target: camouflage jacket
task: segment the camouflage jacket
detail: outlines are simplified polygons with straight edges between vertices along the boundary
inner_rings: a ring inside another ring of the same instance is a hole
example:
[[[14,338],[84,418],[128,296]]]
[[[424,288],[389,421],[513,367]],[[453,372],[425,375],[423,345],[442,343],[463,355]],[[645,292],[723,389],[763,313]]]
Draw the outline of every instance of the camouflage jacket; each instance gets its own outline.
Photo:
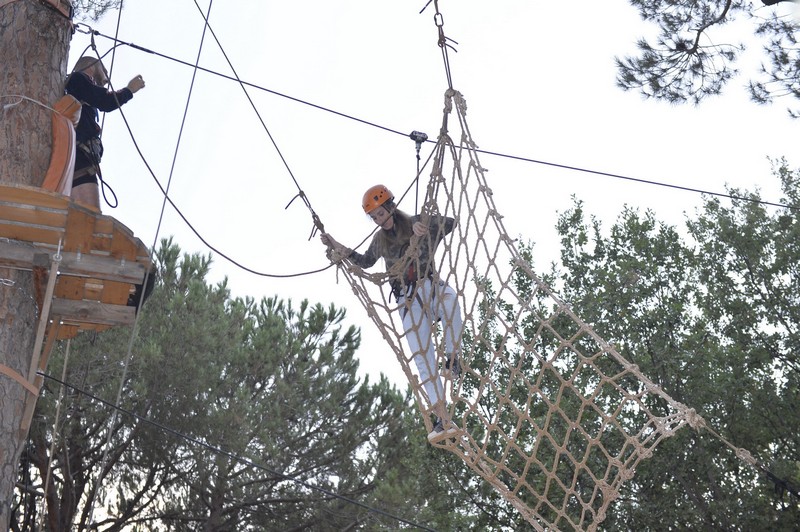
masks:
[[[402,293],[404,287],[415,284],[417,280],[432,276],[435,271],[435,267],[433,262],[436,248],[443,237],[451,232],[455,226],[455,219],[442,216],[431,216],[428,220],[429,232],[419,238],[419,256],[418,260],[403,257],[410,244],[410,238],[397,236],[394,229],[388,230],[380,229],[388,239],[389,244],[385,252],[381,255],[376,244],[376,237],[372,241],[369,247],[363,255],[353,250],[349,257],[354,263],[363,268],[368,268],[374,265],[380,258],[384,259],[387,272],[397,263],[404,260],[407,264],[402,268],[403,275],[390,281],[395,296]],[[412,225],[422,218],[418,215],[409,217]]]

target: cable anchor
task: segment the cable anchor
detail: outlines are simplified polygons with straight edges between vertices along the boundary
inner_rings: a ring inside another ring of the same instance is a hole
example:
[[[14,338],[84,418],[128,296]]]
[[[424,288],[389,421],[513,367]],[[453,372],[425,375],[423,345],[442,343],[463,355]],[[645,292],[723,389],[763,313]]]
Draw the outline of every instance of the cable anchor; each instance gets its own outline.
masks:
[[[409,134],[409,138],[415,142],[416,146],[416,154],[417,160],[420,160],[420,151],[422,143],[428,140],[427,134],[423,132],[414,130]]]

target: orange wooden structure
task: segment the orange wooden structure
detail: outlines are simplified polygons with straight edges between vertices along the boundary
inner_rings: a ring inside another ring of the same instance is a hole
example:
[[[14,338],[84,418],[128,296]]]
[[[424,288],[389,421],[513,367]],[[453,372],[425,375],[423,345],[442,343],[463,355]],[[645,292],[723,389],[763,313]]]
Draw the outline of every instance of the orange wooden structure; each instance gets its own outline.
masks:
[[[40,312],[46,308],[52,320],[58,324],[57,333],[51,340],[74,337],[81,330],[102,330],[115,325],[131,325],[134,320],[134,308],[127,305],[129,297],[143,280],[150,263],[148,250],[124,225],[92,208],[72,201],[70,197],[76,146],[75,127],[80,117],[81,105],[73,96],[65,95],[54,104],[52,116],[53,143],[49,168],[42,182],[42,188],[0,184],[0,266],[33,271],[36,297]],[[58,257],[58,278],[47,301],[45,288],[54,257]]]
[[[28,432],[43,379],[36,372],[46,370],[48,359],[56,340],[71,338],[81,331],[99,331],[118,325],[132,325],[135,320],[135,307],[127,304],[137,285],[142,285],[151,262],[147,247],[126,227],[114,219],[72,201],[69,197],[42,189],[15,185],[0,185],[0,267],[32,271],[35,297],[39,310],[39,323],[28,375],[22,375],[0,363],[0,372],[16,381],[28,390],[21,430]]]
[[[115,325],[132,325],[135,315],[135,308],[127,305],[129,296],[134,292],[135,286],[143,283],[145,273],[150,267],[150,256],[147,248],[129,229],[115,219],[71,201],[67,196],[37,188],[14,185],[0,185],[0,266],[34,271],[37,303],[42,310],[45,285],[52,258],[59,253],[58,278],[55,285],[50,313],[51,320],[60,322],[57,339],[72,338],[81,330],[102,330]]]
[[[42,188],[0,183],[0,267],[33,271],[33,294],[39,310],[39,319],[31,364],[26,376],[0,362],[0,373],[17,382],[29,392],[21,428],[25,433],[29,429],[42,381],[36,371],[44,371],[55,340],[72,338],[82,331],[100,331],[116,325],[134,325],[136,308],[128,304],[138,285],[143,285],[152,265],[148,249],[128,228],[113,218],[102,214],[96,209],[73,201],[70,197],[76,145],[74,126],[78,120],[81,109],[79,102],[70,96],[64,96],[55,104],[52,119],[53,145],[49,168],[42,182]]]
[[[72,184],[76,145],[76,135],[75,128],[79,121],[82,109],[79,101],[70,95],[65,95],[55,103],[54,108],[56,112],[52,113],[52,129],[53,143],[50,164],[42,184],[42,188],[70,196]]]

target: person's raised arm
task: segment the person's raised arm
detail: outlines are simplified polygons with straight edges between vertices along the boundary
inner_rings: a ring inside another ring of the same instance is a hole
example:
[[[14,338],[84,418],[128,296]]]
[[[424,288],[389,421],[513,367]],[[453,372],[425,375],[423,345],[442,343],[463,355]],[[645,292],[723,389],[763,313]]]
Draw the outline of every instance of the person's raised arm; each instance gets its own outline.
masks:
[[[73,73],[70,77],[66,87],[67,92],[75,97],[79,100],[103,112],[113,111],[129,101],[133,96],[133,92],[126,87],[115,92],[106,89],[92,82],[86,74],[82,73]]]

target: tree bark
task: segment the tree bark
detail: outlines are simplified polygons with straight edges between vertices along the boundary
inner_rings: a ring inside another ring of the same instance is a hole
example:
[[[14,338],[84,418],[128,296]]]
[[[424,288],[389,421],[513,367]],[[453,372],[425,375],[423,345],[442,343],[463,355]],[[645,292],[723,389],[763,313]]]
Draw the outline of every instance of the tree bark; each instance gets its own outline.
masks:
[[[49,163],[51,144],[50,111],[18,94],[50,106],[62,94],[71,29],[71,23],[43,0],[14,0],[7,2],[0,1],[0,118],[0,182],[39,186]],[[0,268],[0,351],[0,363],[26,377],[30,367],[38,317],[38,310],[33,296],[35,292],[31,272]],[[28,393],[20,384],[4,375],[0,375],[0,530],[9,529],[10,511],[20,458],[27,435],[21,429],[24,402]]]

